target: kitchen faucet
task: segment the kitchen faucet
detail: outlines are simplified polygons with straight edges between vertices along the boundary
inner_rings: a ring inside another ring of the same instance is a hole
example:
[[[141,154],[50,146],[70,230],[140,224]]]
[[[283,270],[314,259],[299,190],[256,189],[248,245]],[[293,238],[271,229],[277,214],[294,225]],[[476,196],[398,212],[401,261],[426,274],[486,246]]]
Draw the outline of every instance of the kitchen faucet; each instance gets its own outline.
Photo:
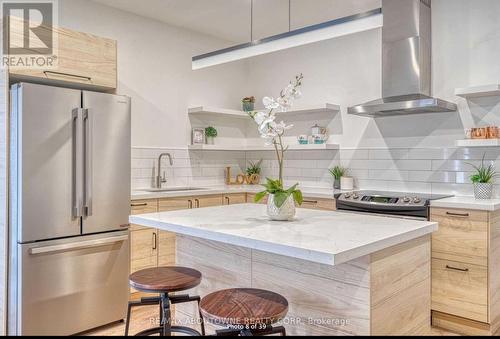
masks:
[[[171,156],[170,153],[161,153],[158,159],[158,171],[156,179],[156,188],[160,189],[163,186],[161,185],[167,182],[165,171],[163,173],[163,178],[161,175],[161,162],[163,157],[168,157],[171,166],[173,165],[173,161]]]

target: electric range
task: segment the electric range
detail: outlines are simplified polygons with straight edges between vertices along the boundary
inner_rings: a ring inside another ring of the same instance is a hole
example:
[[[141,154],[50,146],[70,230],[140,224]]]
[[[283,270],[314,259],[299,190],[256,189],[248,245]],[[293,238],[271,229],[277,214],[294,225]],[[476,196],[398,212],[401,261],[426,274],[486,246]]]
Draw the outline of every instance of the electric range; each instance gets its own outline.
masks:
[[[417,193],[391,192],[375,191],[354,191],[335,195],[337,202],[337,210],[342,211],[348,211],[362,213],[366,213],[422,219],[428,220],[430,216],[430,210],[429,206],[431,201],[451,197],[452,195],[425,194]]]

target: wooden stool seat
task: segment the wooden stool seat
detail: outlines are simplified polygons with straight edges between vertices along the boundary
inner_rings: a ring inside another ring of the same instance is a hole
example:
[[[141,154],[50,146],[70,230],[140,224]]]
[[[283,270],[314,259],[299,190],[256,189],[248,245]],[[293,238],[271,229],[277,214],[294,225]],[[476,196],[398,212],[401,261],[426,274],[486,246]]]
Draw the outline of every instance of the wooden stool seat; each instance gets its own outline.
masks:
[[[143,292],[158,293],[168,292],[170,293],[188,290],[197,286],[201,283],[202,275],[199,271],[193,269],[182,267],[160,267],[156,268],[145,269],[131,274],[129,278],[131,287]]]
[[[268,291],[256,289],[229,289],[212,293],[202,299],[200,306],[201,313],[204,319],[216,325],[233,327],[237,326],[270,325],[277,323],[285,317],[288,311],[288,301],[281,295]]]

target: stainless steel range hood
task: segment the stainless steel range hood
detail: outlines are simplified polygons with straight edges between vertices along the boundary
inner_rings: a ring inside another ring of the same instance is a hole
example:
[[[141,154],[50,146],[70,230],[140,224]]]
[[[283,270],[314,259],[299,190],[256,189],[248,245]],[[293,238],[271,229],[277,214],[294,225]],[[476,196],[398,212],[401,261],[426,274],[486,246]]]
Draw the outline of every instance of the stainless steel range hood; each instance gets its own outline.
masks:
[[[432,43],[431,38],[432,34],[431,23],[431,0],[382,0],[382,5],[384,25],[382,31],[382,73],[382,99],[369,102],[348,109],[349,114],[373,117],[377,117],[425,113],[452,112],[457,110],[456,104],[432,97],[431,92],[432,73],[431,60],[432,54],[431,49]]]

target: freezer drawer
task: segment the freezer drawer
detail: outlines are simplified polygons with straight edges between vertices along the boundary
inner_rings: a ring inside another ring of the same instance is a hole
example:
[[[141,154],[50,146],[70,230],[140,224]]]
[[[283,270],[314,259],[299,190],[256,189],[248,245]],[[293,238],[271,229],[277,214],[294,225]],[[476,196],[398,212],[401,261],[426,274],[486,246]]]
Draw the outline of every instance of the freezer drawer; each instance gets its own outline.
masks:
[[[16,327],[15,333],[19,335],[68,335],[77,333],[123,319],[126,315],[128,295],[129,249],[129,232],[113,232],[105,234],[33,244],[18,245],[18,255],[17,272],[12,272],[18,276],[16,288],[10,306],[18,311],[10,314],[18,319],[16,323],[11,325]],[[13,334],[11,327],[8,331]]]

